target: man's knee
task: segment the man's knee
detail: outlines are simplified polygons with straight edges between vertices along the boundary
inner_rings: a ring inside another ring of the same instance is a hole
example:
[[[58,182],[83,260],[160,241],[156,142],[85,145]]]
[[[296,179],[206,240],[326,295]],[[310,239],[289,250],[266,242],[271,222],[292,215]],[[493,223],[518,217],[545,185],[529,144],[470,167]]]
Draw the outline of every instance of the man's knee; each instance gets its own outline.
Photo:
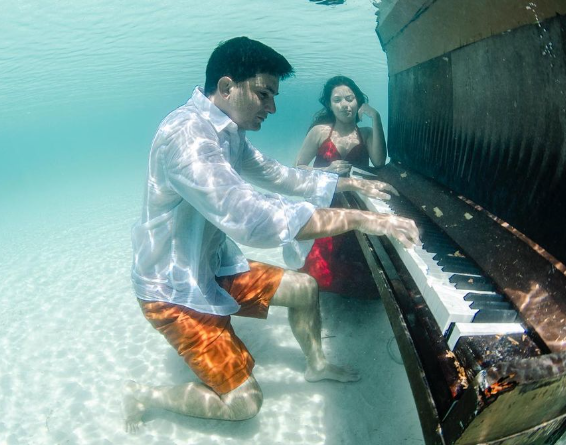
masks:
[[[316,306],[318,302],[318,286],[316,280],[308,274],[291,271],[286,271],[284,276],[276,293],[270,303],[277,306],[285,306],[291,308],[303,308]]]
[[[307,274],[303,273],[298,273],[295,278],[296,288],[297,295],[300,297],[300,301],[304,303],[304,306],[310,306],[317,305],[318,301],[318,285],[315,279],[311,276]]]
[[[263,402],[263,395],[259,385],[253,376],[249,376],[251,377],[242,385],[229,393],[221,397],[230,411],[230,416],[231,420],[246,420],[252,418],[259,413]]]

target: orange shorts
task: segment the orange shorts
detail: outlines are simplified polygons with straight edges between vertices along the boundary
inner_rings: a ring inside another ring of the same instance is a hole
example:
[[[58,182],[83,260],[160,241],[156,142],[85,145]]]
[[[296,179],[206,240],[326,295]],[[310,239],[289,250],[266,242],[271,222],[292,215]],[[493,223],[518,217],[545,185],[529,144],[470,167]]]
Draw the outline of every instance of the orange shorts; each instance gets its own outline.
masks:
[[[230,323],[230,316],[221,316],[201,313],[183,306],[167,303],[138,300],[145,316],[155,329],[164,335],[202,382],[219,394],[224,394],[236,388],[245,382],[251,374],[254,364],[253,358],[243,343],[236,335]],[[250,271],[231,276],[217,278],[217,282],[240,304],[241,308],[235,315],[262,318],[267,318],[270,301],[279,286],[285,269],[256,262],[250,262]]]

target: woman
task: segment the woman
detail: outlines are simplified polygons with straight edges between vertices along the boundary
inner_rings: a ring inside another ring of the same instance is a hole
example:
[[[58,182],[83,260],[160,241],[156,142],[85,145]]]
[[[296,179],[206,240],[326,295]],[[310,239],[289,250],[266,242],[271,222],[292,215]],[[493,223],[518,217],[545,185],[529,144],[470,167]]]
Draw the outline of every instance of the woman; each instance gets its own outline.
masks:
[[[352,165],[363,167],[369,167],[368,159],[377,167],[384,165],[386,158],[386,145],[381,120],[378,112],[367,104],[367,97],[350,78],[343,76],[336,76],[326,82],[319,100],[324,108],[316,114],[296,160],[296,166],[306,168],[314,158],[314,168],[320,168],[327,171],[346,175]],[[372,119],[372,127],[365,127],[359,128],[357,124],[365,113]]]
[[[320,101],[324,108],[316,114],[295,163],[299,168],[310,168],[309,165],[314,158],[313,167],[347,176],[352,166],[368,168],[370,159],[375,167],[384,165],[386,158],[386,145],[381,120],[378,112],[367,104],[367,97],[351,78],[337,75],[327,81],[321,94]],[[368,293],[377,291],[369,269],[353,233],[349,232],[332,238],[321,238],[316,240],[301,271],[308,273],[317,280],[320,290],[334,292],[347,296],[368,297]],[[358,127],[358,123],[364,114],[372,118],[372,127]]]

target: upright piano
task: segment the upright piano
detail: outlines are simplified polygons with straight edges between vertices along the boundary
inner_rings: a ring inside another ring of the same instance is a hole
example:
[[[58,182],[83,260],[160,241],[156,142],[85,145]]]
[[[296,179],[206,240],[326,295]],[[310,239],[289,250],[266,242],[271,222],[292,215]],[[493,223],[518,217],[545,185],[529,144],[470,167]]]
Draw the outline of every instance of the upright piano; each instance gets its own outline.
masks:
[[[341,206],[395,214],[416,220],[424,244],[408,250],[392,238],[356,234],[394,331],[409,379],[427,444],[554,444],[566,429],[566,193],[566,1],[527,2],[520,0],[461,0],[400,0],[385,2],[378,14],[377,32],[389,62],[389,112],[388,147],[391,160],[385,167],[354,169],[352,174],[391,183],[401,195],[385,202],[350,193],[341,195]]]

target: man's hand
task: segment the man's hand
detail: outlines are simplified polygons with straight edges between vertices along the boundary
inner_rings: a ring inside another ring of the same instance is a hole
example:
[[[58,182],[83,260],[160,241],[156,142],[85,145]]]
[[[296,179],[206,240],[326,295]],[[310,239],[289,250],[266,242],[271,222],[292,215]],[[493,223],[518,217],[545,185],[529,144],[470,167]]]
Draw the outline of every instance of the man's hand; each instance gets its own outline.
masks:
[[[350,209],[340,209],[334,208],[324,209],[320,208],[315,210],[309,221],[303,227],[296,236],[297,240],[313,239],[322,237],[333,236],[352,230],[359,230],[360,232],[372,235],[387,235],[399,240],[402,244],[408,248],[415,244],[420,245],[421,243],[417,227],[413,221],[409,219],[393,215]]]
[[[399,197],[398,191],[394,187],[387,183],[375,180],[369,180],[354,178],[341,178],[338,182],[337,191],[341,192],[346,191],[357,191],[369,197],[387,200],[391,199],[391,195],[385,192],[389,192]]]
[[[363,212],[364,217],[361,221],[358,230],[366,234],[379,235],[387,235],[396,239],[402,243],[405,247],[409,248],[415,245],[420,245],[421,243],[418,229],[413,220],[393,215],[368,212]]]
[[[340,176],[347,176],[350,172],[352,166],[349,162],[342,160],[333,161],[329,166],[321,169],[324,171],[337,174]]]

